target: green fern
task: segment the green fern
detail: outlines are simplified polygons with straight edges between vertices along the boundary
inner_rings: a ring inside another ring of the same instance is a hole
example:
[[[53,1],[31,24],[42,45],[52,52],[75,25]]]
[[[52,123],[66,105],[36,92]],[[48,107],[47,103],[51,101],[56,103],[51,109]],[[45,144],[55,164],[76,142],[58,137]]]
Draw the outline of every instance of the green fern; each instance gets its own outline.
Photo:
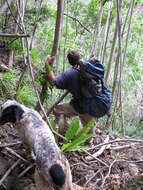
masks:
[[[86,146],[81,145],[86,142],[86,141],[92,137],[92,133],[91,135],[90,131],[93,127],[95,123],[95,120],[92,120],[78,132],[78,130],[80,126],[79,119],[77,118],[75,118],[70,125],[66,132],[66,135],[65,136],[67,140],[64,143],[61,148],[61,149],[63,152],[74,151],[86,149],[89,147]]]
[[[75,135],[77,132],[80,126],[79,121],[79,120],[80,119],[76,118],[73,120],[72,121],[66,132],[65,136],[68,140],[72,140],[75,136]]]

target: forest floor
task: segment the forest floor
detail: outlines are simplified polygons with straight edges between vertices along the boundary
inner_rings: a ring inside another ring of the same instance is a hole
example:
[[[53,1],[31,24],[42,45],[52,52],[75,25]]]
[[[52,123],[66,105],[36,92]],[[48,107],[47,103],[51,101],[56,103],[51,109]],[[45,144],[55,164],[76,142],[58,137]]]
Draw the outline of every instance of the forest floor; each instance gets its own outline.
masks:
[[[67,153],[65,154],[69,161],[71,166],[72,174],[73,178],[73,182],[89,190],[120,190],[124,189],[133,190],[143,190],[143,141],[132,141],[122,140],[116,137],[109,135],[105,134],[102,130],[98,130],[93,139],[92,148],[90,145],[88,151],[82,151]],[[34,171],[35,165],[30,154],[28,156],[21,142],[15,129],[12,124],[8,124],[0,127],[0,190],[35,190],[34,181]],[[92,154],[92,155],[96,153],[96,157],[94,156],[90,157],[87,153]],[[103,145],[97,147],[98,144]],[[106,143],[112,142],[112,143],[108,144]],[[11,185],[14,188],[10,188]]]

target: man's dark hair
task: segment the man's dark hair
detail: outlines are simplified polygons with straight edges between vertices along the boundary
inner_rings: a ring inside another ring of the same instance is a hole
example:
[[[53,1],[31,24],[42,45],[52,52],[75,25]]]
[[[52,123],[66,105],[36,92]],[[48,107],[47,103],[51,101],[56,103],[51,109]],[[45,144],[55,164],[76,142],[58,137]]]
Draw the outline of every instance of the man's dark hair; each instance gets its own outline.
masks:
[[[68,53],[67,57],[69,62],[72,66],[74,66],[78,64],[80,60],[80,56],[79,52],[72,50],[71,49]]]

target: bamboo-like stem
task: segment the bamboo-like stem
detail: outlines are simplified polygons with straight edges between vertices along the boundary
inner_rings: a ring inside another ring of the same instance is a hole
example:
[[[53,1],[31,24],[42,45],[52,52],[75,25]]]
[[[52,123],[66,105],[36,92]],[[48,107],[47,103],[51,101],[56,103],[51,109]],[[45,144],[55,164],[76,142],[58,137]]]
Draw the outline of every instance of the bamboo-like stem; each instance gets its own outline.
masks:
[[[65,71],[66,61],[66,45],[67,41],[68,27],[68,16],[66,18],[66,30],[65,37],[64,46],[63,59],[63,73]],[[69,1],[67,0],[67,15],[68,15],[69,9]]]
[[[100,36],[101,26],[102,17],[105,3],[106,3],[106,0],[102,0],[100,8],[99,13],[97,24],[97,25],[94,37],[93,38],[93,42],[91,48],[90,57],[93,57],[95,53],[95,50],[97,54],[97,49]]]
[[[109,10],[107,19],[104,33],[103,48],[102,49],[101,56],[100,60],[102,64],[104,63],[105,53],[106,53],[106,49],[108,38],[110,27],[112,15],[113,1],[111,0],[109,3]]]

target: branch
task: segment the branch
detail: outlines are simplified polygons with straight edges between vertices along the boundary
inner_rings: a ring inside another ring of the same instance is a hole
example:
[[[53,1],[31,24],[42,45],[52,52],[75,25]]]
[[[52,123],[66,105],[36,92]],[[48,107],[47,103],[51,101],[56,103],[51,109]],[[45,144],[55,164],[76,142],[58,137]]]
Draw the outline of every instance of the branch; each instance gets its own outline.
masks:
[[[30,164],[27,168],[18,175],[19,178],[23,177],[31,168],[35,167],[35,162],[34,164]]]
[[[22,160],[19,159],[9,168],[1,179],[0,182],[0,186],[1,186],[3,182],[11,172],[20,162]]]
[[[9,147],[9,146],[13,146],[18,145],[23,143],[20,141],[19,142],[11,143],[4,144],[0,144],[0,148]]]
[[[88,152],[89,151],[83,150],[82,151],[87,154],[91,157],[99,162],[103,165],[107,167],[109,167],[106,163],[101,160]]]
[[[143,143],[143,140],[129,139],[115,139],[117,140],[113,140],[111,141],[106,143],[102,143],[97,145],[93,147],[88,149],[89,150],[95,149],[103,146],[106,145],[118,142],[132,142]]]
[[[111,170],[113,166],[117,161],[116,158],[111,164],[109,167],[108,173],[107,174],[103,180],[101,187],[103,188],[104,185],[106,180],[109,176],[111,172]]]
[[[25,37],[30,37],[30,35],[28,34],[14,34],[4,33],[0,33],[0,37],[15,37],[13,38],[18,37],[22,38]]]
[[[29,163],[29,161],[28,161],[21,156],[13,150],[11,148],[7,147],[4,149],[6,150],[10,153],[12,154],[26,163]]]
[[[74,20],[80,24],[87,32],[91,33],[91,31],[87,28],[76,18],[65,13],[64,14],[64,15]]]
[[[98,157],[99,156],[103,153],[107,146],[108,145],[105,145],[101,147],[98,151],[91,155],[95,156],[94,157]],[[90,156],[88,156],[84,158],[88,161],[89,161],[93,159],[94,158]],[[108,135],[104,141],[104,143],[108,143],[109,139],[109,137]]]

